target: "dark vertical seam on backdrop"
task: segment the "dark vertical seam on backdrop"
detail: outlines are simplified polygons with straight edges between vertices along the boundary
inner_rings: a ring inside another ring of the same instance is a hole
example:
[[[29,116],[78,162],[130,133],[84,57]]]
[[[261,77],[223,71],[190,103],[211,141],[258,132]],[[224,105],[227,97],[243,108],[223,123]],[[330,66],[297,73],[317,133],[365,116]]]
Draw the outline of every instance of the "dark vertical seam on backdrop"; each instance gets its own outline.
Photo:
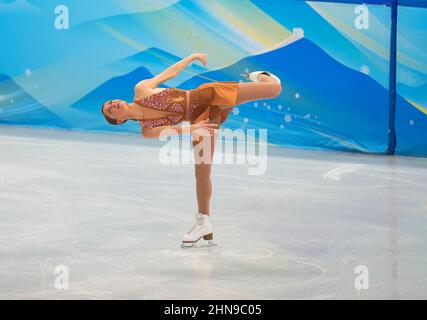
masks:
[[[389,99],[389,120],[388,143],[387,154],[394,155],[395,153],[397,141],[396,136],[395,126],[396,116],[395,118],[396,110],[396,93],[397,85],[396,81],[397,73],[397,23],[398,7],[397,0],[391,0],[391,32],[390,55],[390,68],[389,91],[390,96]]]

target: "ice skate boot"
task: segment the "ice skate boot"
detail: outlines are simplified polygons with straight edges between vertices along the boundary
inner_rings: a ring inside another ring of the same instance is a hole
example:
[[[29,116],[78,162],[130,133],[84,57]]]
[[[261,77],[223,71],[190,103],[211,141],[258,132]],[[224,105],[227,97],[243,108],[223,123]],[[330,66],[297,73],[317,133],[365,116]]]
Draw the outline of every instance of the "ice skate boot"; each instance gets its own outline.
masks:
[[[272,77],[273,78],[280,84],[281,84],[281,80],[275,75],[267,71],[256,71],[252,72],[247,72],[240,75],[248,80],[250,80],[254,82],[259,82],[258,80],[258,76],[261,74],[265,74]]]
[[[181,246],[183,249],[190,248],[201,248],[212,247],[217,245],[212,242],[213,238],[213,231],[209,216],[205,214],[201,213],[196,213],[196,223],[191,230],[186,233],[183,237]],[[206,243],[198,244],[197,242],[202,238],[208,242]]]

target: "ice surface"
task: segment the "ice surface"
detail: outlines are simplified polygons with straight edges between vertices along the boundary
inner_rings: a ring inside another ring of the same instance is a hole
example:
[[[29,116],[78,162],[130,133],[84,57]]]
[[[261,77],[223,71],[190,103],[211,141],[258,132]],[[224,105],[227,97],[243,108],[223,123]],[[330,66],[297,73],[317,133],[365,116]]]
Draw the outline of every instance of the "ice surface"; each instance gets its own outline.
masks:
[[[0,299],[34,298],[46,299],[342,299],[427,298],[427,158],[395,157],[268,147],[268,171],[263,175],[248,175],[248,165],[226,164],[214,165],[212,177],[214,189],[211,204],[214,240],[219,246],[211,249],[185,250],[180,248],[181,236],[194,224],[196,205],[193,165],[164,165],[159,162],[159,141],[132,136],[0,126]],[[360,265],[367,266],[369,271],[369,290],[357,290],[354,283],[357,276],[354,269]],[[69,269],[69,290],[55,288],[55,268],[62,265]]]

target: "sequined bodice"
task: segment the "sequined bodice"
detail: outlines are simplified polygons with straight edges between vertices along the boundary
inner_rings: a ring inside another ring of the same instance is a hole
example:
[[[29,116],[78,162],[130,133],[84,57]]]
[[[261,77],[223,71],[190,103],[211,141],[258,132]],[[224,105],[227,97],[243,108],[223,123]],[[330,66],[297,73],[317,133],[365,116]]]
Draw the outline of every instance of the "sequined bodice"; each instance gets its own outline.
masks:
[[[145,127],[153,128],[160,126],[166,126],[176,124],[182,121],[186,118],[186,108],[187,104],[186,91],[181,89],[173,88],[167,88],[159,92],[140,99],[136,99],[135,102],[136,104],[155,110],[170,112],[174,113],[172,114],[157,118],[140,120]]]

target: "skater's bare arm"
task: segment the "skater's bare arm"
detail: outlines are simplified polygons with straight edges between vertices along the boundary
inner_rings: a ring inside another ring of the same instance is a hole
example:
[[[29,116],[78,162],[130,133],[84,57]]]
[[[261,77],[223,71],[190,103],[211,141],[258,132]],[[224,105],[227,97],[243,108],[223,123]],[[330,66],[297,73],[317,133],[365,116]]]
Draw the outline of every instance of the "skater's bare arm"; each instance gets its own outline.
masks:
[[[195,60],[199,60],[203,65],[207,65],[207,54],[203,53],[195,53],[185,58],[177,63],[173,65],[169,68],[166,70],[170,69],[174,74],[178,74],[184,69],[192,62]]]
[[[164,71],[165,72],[169,72],[173,74],[177,75],[184,69],[192,62],[195,60],[199,60],[203,65],[207,65],[207,54],[203,53],[195,53],[187,57],[176,63]]]
[[[148,138],[158,138],[161,136],[169,136],[187,134],[193,133],[197,131],[201,134],[206,134],[213,135],[214,130],[218,128],[218,124],[214,123],[209,123],[209,120],[205,120],[199,122],[199,123],[187,126],[180,125],[170,126],[162,126],[151,128],[144,127],[140,121],[141,130],[143,137]]]
[[[140,86],[144,86],[150,89],[156,88],[160,84],[170,79],[175,77],[192,62],[195,60],[199,60],[203,65],[207,65],[207,54],[201,53],[194,53],[169,67],[162,72],[156,76],[152,78],[143,80],[139,83]]]
[[[148,90],[156,88],[161,84],[166,81],[175,77],[178,74],[165,70],[156,76],[152,78],[146,79],[141,81],[137,84],[136,88],[139,88],[139,90]]]

